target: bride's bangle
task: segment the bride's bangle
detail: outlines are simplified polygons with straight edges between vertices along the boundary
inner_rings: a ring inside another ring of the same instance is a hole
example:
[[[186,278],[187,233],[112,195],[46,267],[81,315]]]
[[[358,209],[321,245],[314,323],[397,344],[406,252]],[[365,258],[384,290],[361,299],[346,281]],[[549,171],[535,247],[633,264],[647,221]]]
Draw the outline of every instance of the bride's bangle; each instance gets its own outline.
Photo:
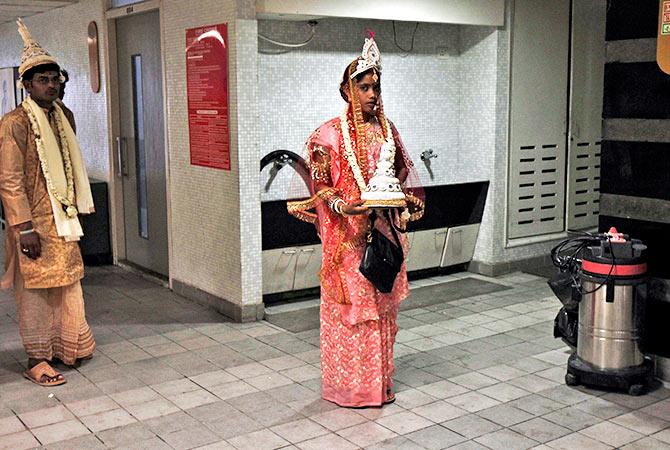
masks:
[[[336,213],[342,215],[344,215],[342,208],[345,203],[341,198],[336,198],[333,202],[331,206],[331,209]]]

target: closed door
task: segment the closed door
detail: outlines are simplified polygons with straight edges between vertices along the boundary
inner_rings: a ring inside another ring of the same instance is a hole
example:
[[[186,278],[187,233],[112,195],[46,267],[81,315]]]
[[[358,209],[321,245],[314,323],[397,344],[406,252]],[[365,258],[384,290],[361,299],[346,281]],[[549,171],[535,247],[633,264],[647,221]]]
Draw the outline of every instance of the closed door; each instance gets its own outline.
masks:
[[[510,143],[508,207],[508,238],[517,238],[559,232],[564,229],[566,146],[570,17],[570,0],[556,0],[549,2],[539,2],[535,0],[514,0],[512,35],[510,111],[509,121]]]
[[[162,275],[168,276],[167,217],[164,125],[159,13],[156,11],[118,19],[116,23],[117,31],[117,56],[119,87],[120,135],[117,139],[118,175],[122,178],[124,214],[126,258],[129,262]]]

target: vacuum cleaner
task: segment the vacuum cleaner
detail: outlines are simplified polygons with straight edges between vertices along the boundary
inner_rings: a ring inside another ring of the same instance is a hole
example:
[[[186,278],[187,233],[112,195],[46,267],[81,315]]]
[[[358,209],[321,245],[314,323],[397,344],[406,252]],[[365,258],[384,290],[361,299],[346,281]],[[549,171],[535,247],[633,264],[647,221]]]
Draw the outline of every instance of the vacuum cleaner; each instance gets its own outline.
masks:
[[[575,350],[569,358],[565,380],[568,385],[581,385],[623,390],[632,395],[640,395],[646,391],[651,381],[653,363],[643,353],[643,333],[647,278],[646,247],[640,240],[634,239],[611,228],[607,233],[595,234],[573,234],[551,250],[552,261],[559,271],[548,283],[563,305],[554,322],[554,336],[559,337]]]

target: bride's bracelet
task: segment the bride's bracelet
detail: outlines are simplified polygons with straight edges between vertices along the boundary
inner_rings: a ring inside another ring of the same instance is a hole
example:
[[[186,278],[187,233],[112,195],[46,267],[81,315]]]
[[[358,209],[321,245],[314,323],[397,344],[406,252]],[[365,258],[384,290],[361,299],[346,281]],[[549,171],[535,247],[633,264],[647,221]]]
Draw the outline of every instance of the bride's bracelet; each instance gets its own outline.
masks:
[[[330,206],[333,211],[337,214],[344,215],[342,208],[345,204],[344,200],[338,197],[332,202]]]
[[[342,198],[337,195],[337,190],[330,188],[321,190],[316,195],[323,200],[334,213],[341,215],[345,215],[343,211],[343,206],[347,204]]]

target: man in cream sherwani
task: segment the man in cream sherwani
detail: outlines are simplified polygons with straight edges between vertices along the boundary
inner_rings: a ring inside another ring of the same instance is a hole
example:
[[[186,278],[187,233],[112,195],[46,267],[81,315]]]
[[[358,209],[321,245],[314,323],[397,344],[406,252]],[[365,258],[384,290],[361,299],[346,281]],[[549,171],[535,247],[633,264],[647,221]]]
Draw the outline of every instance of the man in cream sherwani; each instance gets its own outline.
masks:
[[[23,86],[30,95],[20,106],[3,117],[0,127],[0,193],[7,223],[5,273],[0,281],[0,288],[14,288],[16,299],[20,334],[29,359],[25,377],[40,385],[51,386],[65,383],[64,376],[54,370],[50,363],[56,359],[73,366],[77,360],[91,357],[95,349],[95,341],[86,320],[81,282],[85,271],[77,241],[83,234],[77,215],[93,212],[93,203],[85,167],[72,125],[56,102],[62,81],[59,64],[30,35],[19,19],[19,31],[24,41],[24,45],[19,72]]]

